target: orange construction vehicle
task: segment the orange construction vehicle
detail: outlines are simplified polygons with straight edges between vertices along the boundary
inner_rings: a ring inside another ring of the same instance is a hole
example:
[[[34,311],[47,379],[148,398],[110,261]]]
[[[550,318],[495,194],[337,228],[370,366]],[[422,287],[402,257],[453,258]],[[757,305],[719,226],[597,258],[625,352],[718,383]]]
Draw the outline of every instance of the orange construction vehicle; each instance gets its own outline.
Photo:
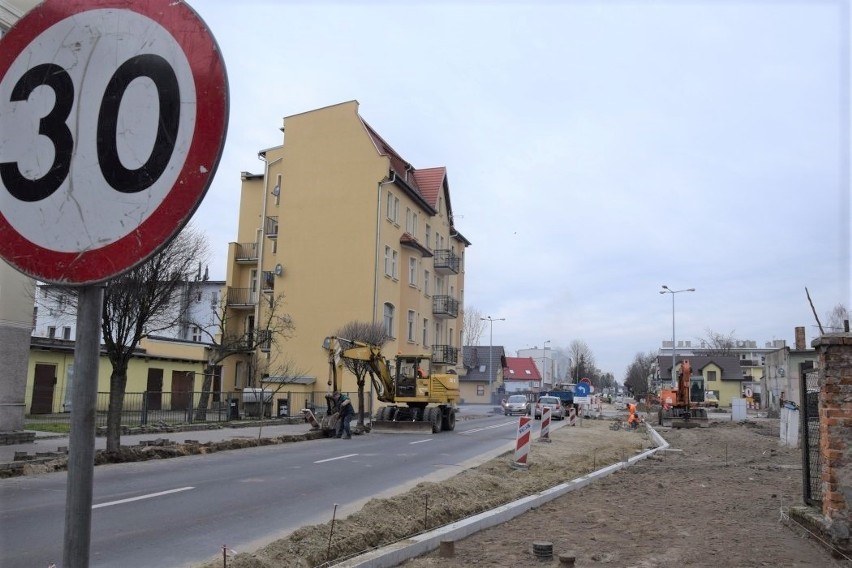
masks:
[[[691,366],[689,360],[682,360],[676,389],[662,391],[660,396],[662,407],[659,413],[659,425],[677,428],[708,427],[709,423],[706,409],[698,403],[690,403],[690,388]]]

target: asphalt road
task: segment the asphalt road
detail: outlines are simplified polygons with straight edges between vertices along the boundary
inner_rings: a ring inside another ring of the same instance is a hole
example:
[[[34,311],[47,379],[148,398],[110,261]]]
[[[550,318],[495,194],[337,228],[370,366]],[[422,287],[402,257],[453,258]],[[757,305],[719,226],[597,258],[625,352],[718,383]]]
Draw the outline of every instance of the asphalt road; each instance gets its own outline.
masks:
[[[514,447],[518,418],[497,415],[457,422],[456,431],[437,434],[371,434],[347,440],[326,439],[140,463],[99,466],[95,470],[90,566],[112,567],[191,566],[221,556],[222,545],[238,552],[251,551],[302,526],[329,521],[337,503],[337,517],[356,511],[367,499],[400,492],[422,481],[442,479]],[[66,473],[0,479],[0,565],[9,568],[61,565],[63,545]]]

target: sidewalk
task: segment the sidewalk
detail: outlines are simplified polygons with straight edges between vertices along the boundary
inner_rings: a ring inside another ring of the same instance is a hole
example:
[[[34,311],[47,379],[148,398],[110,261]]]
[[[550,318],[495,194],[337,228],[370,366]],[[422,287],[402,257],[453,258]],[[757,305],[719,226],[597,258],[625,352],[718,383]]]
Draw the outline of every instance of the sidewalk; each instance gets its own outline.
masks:
[[[141,434],[121,435],[121,446],[134,446],[143,441],[164,439],[177,443],[183,443],[187,440],[193,440],[199,443],[219,442],[237,439],[257,439],[258,435],[264,438],[273,438],[284,435],[298,435],[305,434],[313,430],[310,424],[306,423],[239,427],[227,427],[219,429],[199,430],[191,430],[176,432],[152,432]],[[58,452],[58,448],[69,448],[69,436],[37,431],[35,442],[0,446],[0,464],[15,463],[15,453],[25,452],[32,457],[42,454]],[[95,437],[95,450],[101,450],[106,448],[106,437]]]

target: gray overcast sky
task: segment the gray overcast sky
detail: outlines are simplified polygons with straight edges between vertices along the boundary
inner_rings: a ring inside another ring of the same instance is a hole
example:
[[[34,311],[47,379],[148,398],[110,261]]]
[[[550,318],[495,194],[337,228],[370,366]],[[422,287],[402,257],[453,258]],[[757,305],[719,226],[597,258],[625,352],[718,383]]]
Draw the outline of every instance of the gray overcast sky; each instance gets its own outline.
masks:
[[[763,343],[778,338],[792,344],[794,326],[806,326],[808,342],[817,334],[804,289],[809,288],[821,320],[836,303],[850,304],[849,219],[849,90],[840,86],[849,80],[848,2],[790,1],[451,3],[352,3],[197,0],[189,2],[212,30],[224,54],[230,80],[231,114],[226,148],[214,182],[194,220],[213,240],[212,278],[224,278],[227,243],[235,239],[241,170],[262,173],[256,151],[282,143],[282,117],[357,98],[362,116],[414,167],[447,166],[456,226],[474,245],[467,250],[465,304],[504,321],[493,324],[494,344],[515,350],[544,344],[560,348],[579,338],[592,348],[599,367],[621,379],[635,353],[658,349],[671,335],[672,297],[658,294],[661,285],[698,291],[676,295],[677,339],[692,340],[705,336],[708,329]]]

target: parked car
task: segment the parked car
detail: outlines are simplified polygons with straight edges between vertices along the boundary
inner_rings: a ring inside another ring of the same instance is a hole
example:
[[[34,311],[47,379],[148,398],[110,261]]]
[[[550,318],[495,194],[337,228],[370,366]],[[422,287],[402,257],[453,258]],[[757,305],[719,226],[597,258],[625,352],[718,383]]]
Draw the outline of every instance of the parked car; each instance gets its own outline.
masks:
[[[566,411],[561,402],[560,398],[555,396],[541,396],[534,406],[534,418],[539,419],[541,418],[544,407],[550,407],[551,419],[556,420],[564,420]]]
[[[509,415],[518,414],[525,415],[529,413],[529,402],[524,395],[510,395],[508,398],[504,406],[504,415],[509,416]]]
[[[719,406],[719,401],[714,391],[706,391],[704,401],[705,406],[709,407],[718,408]]]

